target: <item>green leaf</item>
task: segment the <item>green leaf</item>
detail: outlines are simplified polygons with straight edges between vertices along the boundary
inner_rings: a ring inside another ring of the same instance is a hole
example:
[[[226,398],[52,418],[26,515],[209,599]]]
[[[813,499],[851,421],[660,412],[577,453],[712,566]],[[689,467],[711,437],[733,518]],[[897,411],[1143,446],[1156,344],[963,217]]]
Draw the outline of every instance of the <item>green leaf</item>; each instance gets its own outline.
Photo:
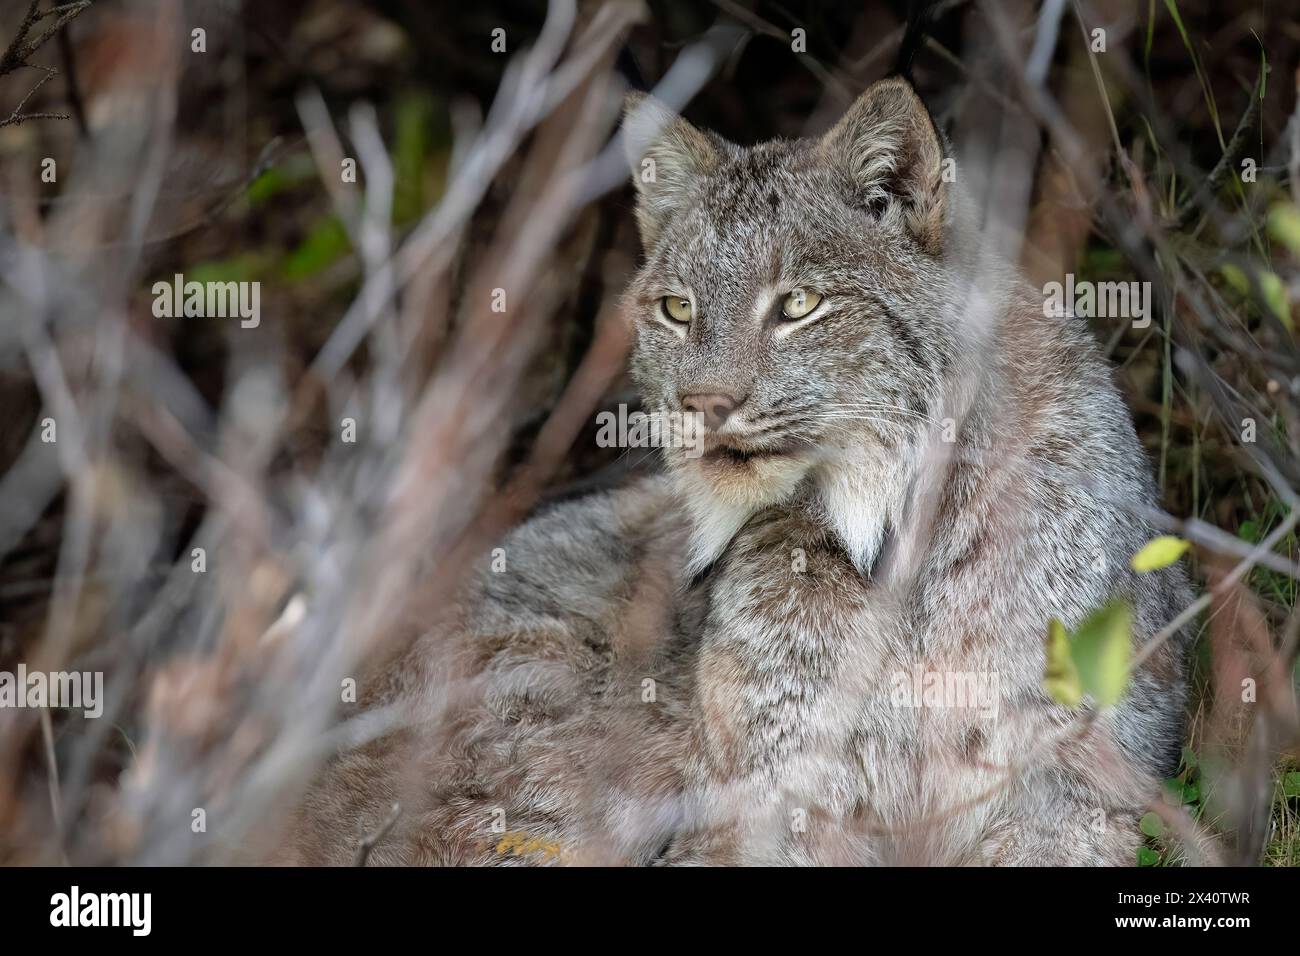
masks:
[[[1238,532],[1238,536],[1249,543],[1258,543],[1261,539],[1261,531],[1259,523],[1252,519],[1242,522]]]
[[[1139,846],[1137,850],[1137,865],[1147,867],[1158,865],[1160,857],[1158,853],[1149,847],[1143,846]]]
[[[308,278],[326,269],[351,249],[350,241],[342,223],[336,216],[330,216],[317,223],[300,245],[291,253],[283,268],[284,277],[288,280],[298,280]]]
[[[1182,766],[1189,770],[1195,770],[1199,765],[1199,759],[1196,753],[1190,746],[1185,745],[1182,747],[1181,760]]]
[[[267,169],[249,184],[246,191],[246,197],[251,205],[255,207],[260,205],[289,188],[291,181],[284,169],[279,167],[272,167]]]
[[[1157,814],[1153,812],[1148,812],[1141,819],[1139,825],[1141,832],[1146,835],[1153,838],[1158,838],[1162,837],[1165,831],[1164,823],[1161,817]]]
[[[251,208],[258,208],[280,195],[317,181],[318,170],[310,154],[304,151],[287,157],[282,161],[262,171],[248,186],[245,193],[245,197]]]
[[[1300,797],[1300,771],[1290,771],[1283,776],[1283,792],[1286,797]]]
[[[1194,782],[1188,782],[1183,784],[1181,794],[1181,799],[1184,804],[1193,804],[1199,801],[1201,796],[1199,786]]]
[[[1047,660],[1044,677],[1044,688],[1051,698],[1064,706],[1072,708],[1076,707],[1082,699],[1083,693],[1079,672],[1073,660],[1071,643],[1064,627],[1059,620],[1053,618],[1049,623],[1046,648]]]
[[[1131,630],[1132,614],[1128,605],[1120,601],[1111,601],[1089,616],[1080,626],[1071,645],[1071,656],[1077,669],[1083,690],[1092,696],[1098,707],[1103,708],[1114,705],[1123,695],[1128,682],[1132,650]]]
[[[1132,570],[1143,573],[1161,569],[1174,564],[1188,550],[1189,542],[1175,536],[1163,535],[1150,540],[1131,560]]]
[[[1270,208],[1267,220],[1267,231],[1272,238],[1284,244],[1294,254],[1300,257],[1300,209],[1290,202],[1279,202]]]

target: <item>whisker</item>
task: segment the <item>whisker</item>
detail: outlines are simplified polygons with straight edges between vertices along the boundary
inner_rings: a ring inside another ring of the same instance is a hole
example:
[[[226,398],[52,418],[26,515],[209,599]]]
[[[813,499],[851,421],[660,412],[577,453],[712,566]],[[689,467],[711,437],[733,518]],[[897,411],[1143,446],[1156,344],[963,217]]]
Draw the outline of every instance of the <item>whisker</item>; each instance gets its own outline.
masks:
[[[823,412],[816,417],[815,421],[853,421],[859,419],[873,418],[879,421],[890,421],[897,425],[912,425],[919,424],[927,420],[902,420],[887,418],[882,415],[871,415],[864,411],[859,412],[851,411],[833,411],[829,412]]]
[[[883,403],[834,403],[822,407],[824,410],[837,411],[869,410],[874,411],[888,411],[921,419],[933,422],[941,421],[933,416],[900,406]]]
[[[893,426],[897,428],[907,427],[908,423],[900,422],[896,420],[866,415],[844,415],[818,418],[818,423],[849,422],[870,422],[878,424]]]

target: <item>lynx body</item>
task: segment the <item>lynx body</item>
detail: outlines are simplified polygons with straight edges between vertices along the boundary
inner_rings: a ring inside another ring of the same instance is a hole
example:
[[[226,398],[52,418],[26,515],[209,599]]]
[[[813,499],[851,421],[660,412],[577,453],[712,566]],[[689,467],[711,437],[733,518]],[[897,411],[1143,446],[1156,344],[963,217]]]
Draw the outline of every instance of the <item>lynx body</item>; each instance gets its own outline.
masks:
[[[1181,568],[1136,575],[1128,560],[1154,533],[1146,518],[1158,506],[1147,462],[1108,370],[1079,319],[1044,317],[1041,298],[983,254],[954,184],[943,182],[943,146],[923,105],[902,80],[871,87],[824,137],[739,147],[696,129],[645,98],[631,102],[625,123],[646,257],[625,298],[638,332],[632,370],[651,413],[698,412],[706,422],[704,455],[666,448],[664,475],[546,510],[504,542],[511,571],[482,574],[453,632],[428,635],[376,698],[404,709],[408,729],[337,760],[305,806],[290,857],[342,863],[395,800],[406,809],[370,859],[390,863],[541,862],[641,863],[1132,864],[1139,817],[1176,758],[1183,727],[1185,634],[1163,642],[1133,675],[1125,698],[1113,709],[1068,711],[1043,693],[1044,635],[1053,616],[1070,628],[1110,598],[1132,603],[1135,642],[1149,641],[1191,598]]]

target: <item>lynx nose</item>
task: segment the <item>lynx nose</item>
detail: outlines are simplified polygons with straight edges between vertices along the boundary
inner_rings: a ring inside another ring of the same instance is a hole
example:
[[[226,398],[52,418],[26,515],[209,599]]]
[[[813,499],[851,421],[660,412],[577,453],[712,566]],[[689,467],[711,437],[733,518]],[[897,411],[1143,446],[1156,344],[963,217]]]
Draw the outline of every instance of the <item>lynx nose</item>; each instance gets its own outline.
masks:
[[[701,414],[707,427],[713,430],[718,429],[735,410],[741,401],[724,394],[692,394],[682,396],[681,403],[684,411]]]

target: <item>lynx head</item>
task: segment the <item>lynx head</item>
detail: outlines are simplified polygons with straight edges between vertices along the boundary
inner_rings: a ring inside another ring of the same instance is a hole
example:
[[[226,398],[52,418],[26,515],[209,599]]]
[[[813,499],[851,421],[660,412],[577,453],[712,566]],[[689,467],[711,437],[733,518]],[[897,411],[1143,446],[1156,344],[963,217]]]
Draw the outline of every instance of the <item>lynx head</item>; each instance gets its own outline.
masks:
[[[665,452],[699,524],[714,523],[695,563],[708,562],[750,513],[788,498],[806,477],[828,487],[838,482],[822,473],[849,458],[885,463],[915,442],[935,413],[943,381],[955,358],[948,256],[950,201],[942,175],[943,149],[928,112],[907,83],[892,78],[869,87],[834,127],[818,139],[766,142],[746,149],[697,129],[650,98],[633,94],[625,111],[624,134],[638,192],[637,217],[647,260],[628,290],[628,311],[636,317],[636,343],[632,369],[648,408],[661,414],[695,412],[705,423],[704,455],[694,458],[678,447]]]

